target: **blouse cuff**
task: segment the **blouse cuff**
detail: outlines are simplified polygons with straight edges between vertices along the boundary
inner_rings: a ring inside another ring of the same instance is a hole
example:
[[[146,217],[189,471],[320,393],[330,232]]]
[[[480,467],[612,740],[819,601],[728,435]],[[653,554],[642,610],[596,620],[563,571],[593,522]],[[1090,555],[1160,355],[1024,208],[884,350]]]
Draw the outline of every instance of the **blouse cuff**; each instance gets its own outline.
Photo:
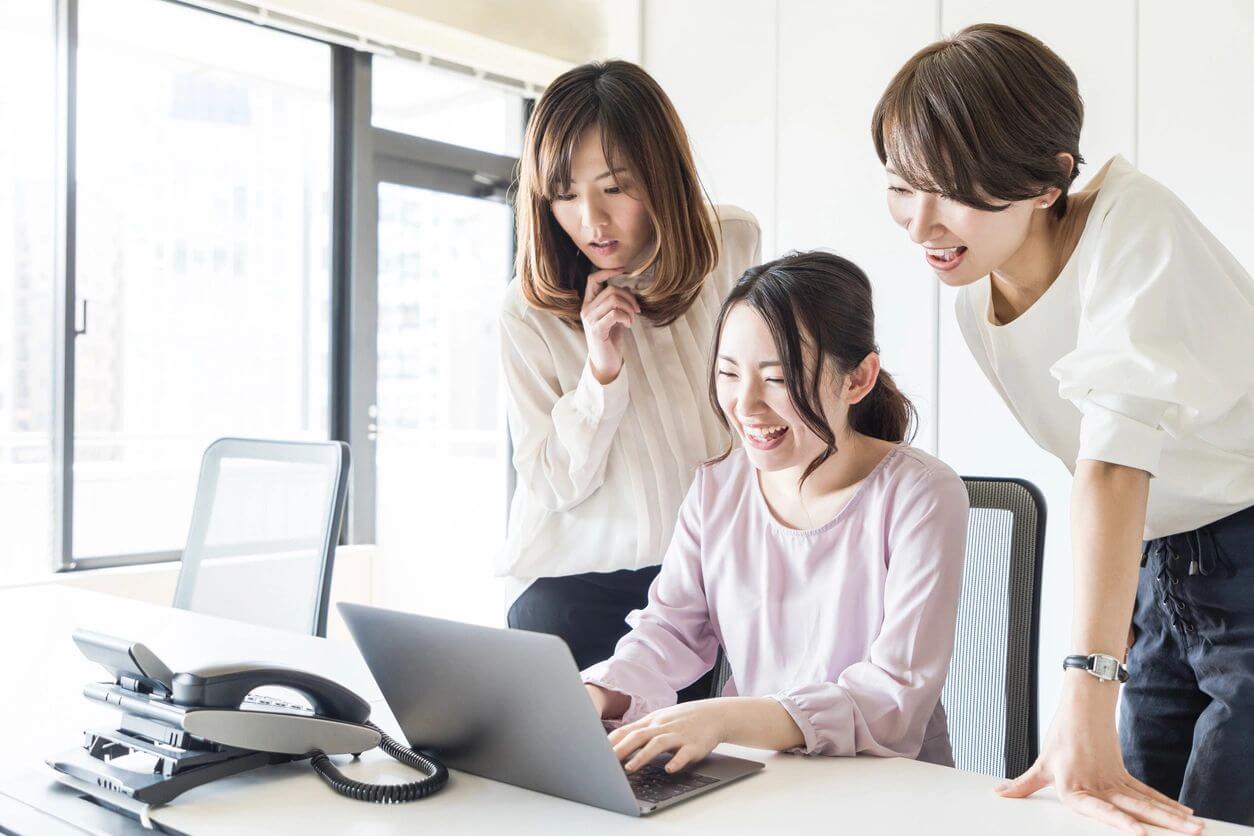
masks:
[[[1131,402],[1125,405],[1110,397],[1104,398],[1102,403],[1091,397],[1079,403],[1083,416],[1081,421],[1079,450],[1077,460],[1085,459],[1112,463],[1146,471],[1152,478],[1158,471],[1166,432],[1156,423],[1163,409],[1149,410],[1159,413],[1152,424],[1138,419],[1150,417],[1143,404]],[[1139,415],[1130,418],[1129,412]]]
[[[791,717],[802,733],[804,742],[803,746],[786,750],[790,752],[811,755],[821,754],[822,742],[809,713],[788,692],[781,692],[771,695],[785,710]]]
[[[589,423],[598,423],[607,416],[620,416],[625,411],[628,401],[628,388],[626,367],[621,368],[615,380],[608,384],[601,384],[592,373],[590,360],[585,362],[575,393],[574,407]]]
[[[591,670],[581,675],[582,682],[586,685],[591,684],[622,695],[628,697],[629,705],[623,713],[620,718],[605,718],[612,721],[617,725],[626,725],[640,719],[650,713],[643,700],[632,694],[620,685],[615,684],[611,678],[599,676]]]

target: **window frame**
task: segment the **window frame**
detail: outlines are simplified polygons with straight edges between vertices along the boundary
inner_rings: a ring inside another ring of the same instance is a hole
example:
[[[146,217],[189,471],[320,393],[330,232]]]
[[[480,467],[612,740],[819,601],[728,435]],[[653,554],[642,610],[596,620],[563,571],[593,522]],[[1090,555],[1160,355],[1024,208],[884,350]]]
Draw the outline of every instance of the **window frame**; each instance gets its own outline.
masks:
[[[375,457],[377,369],[377,184],[389,182],[505,203],[517,171],[518,159],[374,127],[371,123],[371,52],[302,32],[278,31],[326,44],[331,48],[332,148],[329,405],[329,439],[348,442],[355,458],[341,543],[373,543],[375,535]],[[58,332],[54,335],[53,500],[52,570],[60,572],[180,560],[181,550],[73,558],[75,427],[75,339],[82,332],[76,288],[76,249],[77,65],[79,0],[55,0],[57,174],[54,302]],[[202,14],[218,15],[253,26],[249,19],[175,0],[162,0]],[[518,91],[525,121],[534,102],[524,87]],[[506,485],[512,493],[512,468]]]

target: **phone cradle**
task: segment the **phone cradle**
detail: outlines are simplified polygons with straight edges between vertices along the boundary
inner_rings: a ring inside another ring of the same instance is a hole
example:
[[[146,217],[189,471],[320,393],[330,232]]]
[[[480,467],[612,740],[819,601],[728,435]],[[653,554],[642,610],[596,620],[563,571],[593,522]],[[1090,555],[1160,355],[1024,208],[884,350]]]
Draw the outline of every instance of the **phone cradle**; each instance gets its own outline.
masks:
[[[157,721],[124,712],[119,728],[111,731],[98,730],[85,733],[85,745],[60,754],[48,762],[56,772],[78,779],[72,786],[91,795],[94,800],[113,807],[119,794],[147,805],[165,804],[186,791],[212,781],[262,766],[291,761],[300,756],[254,751],[228,746],[197,738],[167,721]],[[152,763],[147,772],[114,764],[126,756]]]
[[[270,666],[226,665],[175,674],[142,644],[78,630],[73,638],[85,656],[108,669],[115,681],[89,683],[84,689],[85,697],[121,709],[122,715],[118,728],[85,732],[85,745],[47,760],[60,781],[110,809],[146,817],[146,806],[164,804],[192,788],[257,767],[310,758],[317,772],[339,793],[367,800],[389,802],[417,799],[440,789],[447,782],[447,771],[431,756],[403,748],[368,721],[369,704],[351,691],[312,673]],[[412,784],[373,786],[345,779],[326,755],[364,752],[382,744],[390,755],[429,775]],[[252,693],[261,685],[276,685],[299,691],[312,705],[294,705]]]

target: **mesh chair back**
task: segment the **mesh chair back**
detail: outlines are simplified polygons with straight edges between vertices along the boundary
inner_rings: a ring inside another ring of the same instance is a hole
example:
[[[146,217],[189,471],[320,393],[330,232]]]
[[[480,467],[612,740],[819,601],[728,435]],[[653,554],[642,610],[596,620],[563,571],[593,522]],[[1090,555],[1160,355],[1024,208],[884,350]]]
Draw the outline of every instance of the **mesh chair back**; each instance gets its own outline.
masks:
[[[1046,513],[1044,498],[1035,486],[1023,480],[996,478],[964,478],[970,502],[967,548],[954,652],[942,696],[957,768],[1014,779],[1036,760],[1038,744],[1037,683],[1040,596]]]
[[[177,584],[174,607],[316,635],[325,635],[334,556],[344,509],[349,467],[349,449],[343,442],[293,442],[226,438],[213,442],[203,456],[190,529]],[[282,559],[258,561],[261,556]]]

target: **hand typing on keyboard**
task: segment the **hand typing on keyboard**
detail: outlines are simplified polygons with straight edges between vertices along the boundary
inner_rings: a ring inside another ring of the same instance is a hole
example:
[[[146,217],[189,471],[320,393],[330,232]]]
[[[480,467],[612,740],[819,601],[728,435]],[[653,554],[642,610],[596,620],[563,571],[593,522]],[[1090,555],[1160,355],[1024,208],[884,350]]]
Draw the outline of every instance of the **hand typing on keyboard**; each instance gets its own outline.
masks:
[[[666,772],[675,773],[704,758],[723,740],[724,710],[732,697],[688,702],[656,711],[637,721],[623,725],[609,734],[609,739],[620,761],[625,761],[625,769],[631,773],[646,766],[659,755],[669,752],[674,754],[665,767]]]

